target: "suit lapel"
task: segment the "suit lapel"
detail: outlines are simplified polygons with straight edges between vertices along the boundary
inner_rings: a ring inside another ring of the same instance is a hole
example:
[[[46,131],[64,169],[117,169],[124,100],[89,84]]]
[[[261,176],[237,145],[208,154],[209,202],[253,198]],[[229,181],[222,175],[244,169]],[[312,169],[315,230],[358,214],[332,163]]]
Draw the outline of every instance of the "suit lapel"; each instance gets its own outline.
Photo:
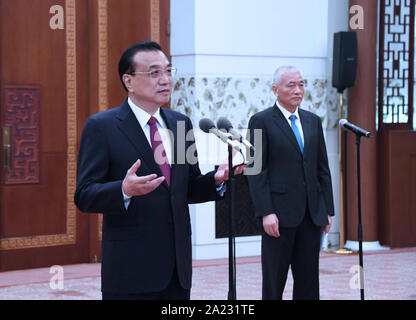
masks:
[[[275,122],[285,134],[292,145],[300,154],[302,154],[299,145],[291,127],[286,119],[283,114],[276,105],[274,105],[273,110],[274,111],[273,116]],[[302,124],[302,130],[303,128],[303,122]]]
[[[144,164],[150,169],[150,171],[160,176],[162,175],[161,171],[154,159],[154,154],[152,149],[138,121],[127,102],[127,98],[121,106],[120,111],[117,117],[119,121],[118,127],[121,131],[132,144],[135,148],[139,154],[139,157]]]
[[[312,126],[312,122],[310,117],[304,110],[298,109],[299,111],[299,115],[302,127],[304,139],[304,150],[303,154],[306,155],[309,149],[311,137],[313,137]]]

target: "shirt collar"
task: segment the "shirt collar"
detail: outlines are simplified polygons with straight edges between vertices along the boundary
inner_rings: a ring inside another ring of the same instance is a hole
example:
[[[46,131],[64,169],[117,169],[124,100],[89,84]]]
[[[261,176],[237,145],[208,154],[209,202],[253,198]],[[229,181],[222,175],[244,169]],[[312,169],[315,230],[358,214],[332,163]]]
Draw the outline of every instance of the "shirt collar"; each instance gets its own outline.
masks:
[[[293,114],[297,117],[296,118],[300,120],[298,109],[300,108],[298,106],[294,112],[295,113],[290,113],[289,111],[279,104],[279,103],[276,99],[276,105],[280,110],[283,114],[285,118],[289,121],[290,121],[289,117]]]
[[[144,110],[138,106],[132,101],[130,97],[128,99],[128,103],[130,107],[135,115],[142,128],[144,128],[147,124],[152,115],[151,115]],[[161,116],[160,111],[160,106],[155,113],[153,115],[157,120],[158,124],[163,128],[165,127],[165,124]]]

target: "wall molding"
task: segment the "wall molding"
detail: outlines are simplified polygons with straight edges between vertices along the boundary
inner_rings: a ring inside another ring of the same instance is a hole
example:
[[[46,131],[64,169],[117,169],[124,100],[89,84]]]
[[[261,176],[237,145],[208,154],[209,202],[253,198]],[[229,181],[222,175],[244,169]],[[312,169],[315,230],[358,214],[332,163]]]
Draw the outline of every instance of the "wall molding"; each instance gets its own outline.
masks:
[[[104,111],[108,109],[108,46],[108,0],[98,0],[98,102],[99,112]]]
[[[160,0],[150,0],[151,4],[150,10],[151,14],[150,18],[151,20],[151,36],[151,40],[160,43]]]

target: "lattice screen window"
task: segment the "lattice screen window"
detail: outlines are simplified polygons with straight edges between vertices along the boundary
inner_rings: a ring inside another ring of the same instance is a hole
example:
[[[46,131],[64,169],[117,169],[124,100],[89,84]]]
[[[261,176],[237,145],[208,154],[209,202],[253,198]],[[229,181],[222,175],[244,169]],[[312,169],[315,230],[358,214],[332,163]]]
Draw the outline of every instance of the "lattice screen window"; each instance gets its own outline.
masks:
[[[403,127],[414,128],[413,110],[414,108],[413,102],[414,82],[413,78],[414,72],[414,24],[415,0],[380,0],[380,45],[379,58],[380,62],[379,75],[379,96],[384,98],[379,100],[379,116],[378,120],[379,126],[388,125],[398,125],[398,127]]]

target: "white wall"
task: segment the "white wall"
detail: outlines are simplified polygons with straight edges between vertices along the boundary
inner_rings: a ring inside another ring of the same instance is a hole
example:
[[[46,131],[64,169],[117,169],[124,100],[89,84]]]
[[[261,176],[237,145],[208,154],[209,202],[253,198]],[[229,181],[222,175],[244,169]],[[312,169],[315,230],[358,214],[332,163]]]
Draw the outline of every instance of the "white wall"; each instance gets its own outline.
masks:
[[[172,108],[188,114],[196,127],[200,118],[204,116],[213,117],[234,115],[234,123],[243,128],[247,123],[247,115],[270,106],[275,101],[270,88],[272,76],[277,66],[285,64],[297,65],[307,80],[310,105],[320,105],[315,109],[309,109],[320,115],[324,120],[329,161],[333,179],[336,214],[338,214],[339,198],[338,132],[334,125],[338,121],[337,96],[331,88],[332,50],[333,32],[348,30],[348,0],[255,0],[171,0],[171,49],[172,63],[179,68],[178,91],[173,93]],[[228,256],[227,239],[215,239],[215,218],[214,203],[191,206],[193,230],[194,259],[224,258]],[[237,256],[260,255],[260,237],[242,237],[237,239]],[[339,243],[339,223],[336,217],[329,239],[332,244]],[[227,105],[221,97],[224,93],[220,89],[229,93],[230,100]],[[201,170],[207,171],[212,169],[212,165],[202,165]],[[228,87],[218,88],[218,83],[228,83]],[[250,91],[254,79],[258,87]],[[244,103],[237,98],[244,94]],[[207,91],[211,96],[209,102],[206,98]],[[207,157],[206,153],[199,156]]]
[[[313,29],[304,27],[312,22],[318,30],[326,30],[327,0],[272,1],[268,0],[253,1],[249,0],[211,0],[209,1],[196,1],[196,33],[195,50],[196,54],[232,55],[277,56],[298,57],[309,56],[314,57],[318,56],[325,57],[326,53],[326,33],[315,33]],[[302,24],[290,13],[297,12],[298,17],[302,19]],[[298,50],[299,41],[303,42],[302,50]]]
[[[334,200],[336,215],[334,219],[332,229],[328,237],[330,243],[334,245],[340,245],[340,232],[340,175],[338,135],[338,127],[333,128],[327,128],[326,133],[326,140],[329,164],[332,176]],[[327,58],[326,73],[329,80],[331,81],[332,77],[333,49],[333,34],[340,31],[348,31],[349,7],[349,1],[345,0],[339,1],[328,1],[328,23],[327,46]],[[337,110],[339,116],[339,107]],[[346,100],[344,96],[344,101]]]
[[[307,75],[323,75],[324,67],[327,58],[328,18],[328,0],[298,0],[294,1],[272,0],[194,0],[172,0],[171,5],[171,54],[179,68],[184,72],[196,72],[200,74],[231,75],[270,75],[276,67],[276,63],[296,63]],[[296,17],[289,13],[296,12]],[[194,59],[195,63],[188,63]]]

